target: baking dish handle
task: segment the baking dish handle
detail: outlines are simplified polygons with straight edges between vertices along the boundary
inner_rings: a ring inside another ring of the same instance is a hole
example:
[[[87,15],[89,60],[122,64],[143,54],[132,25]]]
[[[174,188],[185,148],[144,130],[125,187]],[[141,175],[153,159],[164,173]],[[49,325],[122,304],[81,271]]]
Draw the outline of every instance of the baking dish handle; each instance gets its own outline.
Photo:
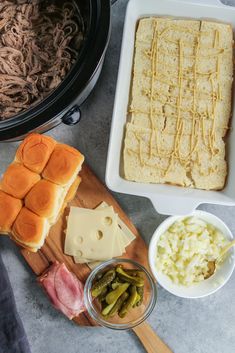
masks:
[[[157,197],[151,196],[150,198],[149,195],[146,197],[149,197],[152,203],[154,207],[159,214],[168,215],[187,215],[193,212],[197,207],[200,203],[194,200],[189,199],[185,198],[177,197],[172,198],[172,197],[164,195],[165,196],[160,196],[158,195]]]
[[[228,6],[224,4],[219,0],[186,0],[188,1],[182,0],[185,2],[193,4],[203,5],[207,6],[209,5],[214,6],[218,5],[217,6],[225,7]]]

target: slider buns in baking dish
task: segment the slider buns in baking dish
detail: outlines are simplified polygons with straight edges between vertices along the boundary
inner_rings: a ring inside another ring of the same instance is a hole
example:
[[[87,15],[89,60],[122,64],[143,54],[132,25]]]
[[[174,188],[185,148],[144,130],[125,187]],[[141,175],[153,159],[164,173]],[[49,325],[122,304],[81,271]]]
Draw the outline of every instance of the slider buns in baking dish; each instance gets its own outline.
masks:
[[[227,165],[225,157],[225,144],[224,140],[228,127],[231,111],[231,97],[233,74],[233,36],[232,27],[228,24],[215,22],[152,17],[139,20],[136,36],[133,75],[129,120],[126,126],[124,146],[124,175],[126,179],[139,182],[164,183],[209,190],[218,190],[224,188],[227,172]]]

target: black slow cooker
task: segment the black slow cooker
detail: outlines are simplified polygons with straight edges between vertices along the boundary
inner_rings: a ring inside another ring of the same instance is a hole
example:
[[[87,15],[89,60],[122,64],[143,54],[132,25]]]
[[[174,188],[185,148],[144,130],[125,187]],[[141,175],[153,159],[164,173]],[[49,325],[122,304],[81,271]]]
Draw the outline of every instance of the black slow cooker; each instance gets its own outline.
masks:
[[[33,131],[42,133],[52,128],[61,123],[69,125],[75,125],[81,118],[79,107],[89,95],[96,83],[100,74],[109,40],[110,34],[110,10],[111,5],[110,0],[76,0],[85,24],[85,40],[80,55],[68,74],[60,85],[45,99],[35,106],[9,119],[0,122],[0,141],[10,141],[23,139],[24,136]]]

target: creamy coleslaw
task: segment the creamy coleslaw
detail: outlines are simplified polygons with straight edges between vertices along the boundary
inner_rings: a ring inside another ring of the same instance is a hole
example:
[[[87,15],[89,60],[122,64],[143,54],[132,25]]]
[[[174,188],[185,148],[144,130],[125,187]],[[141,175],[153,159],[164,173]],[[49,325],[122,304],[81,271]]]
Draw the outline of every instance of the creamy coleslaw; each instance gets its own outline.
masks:
[[[156,264],[157,270],[169,277],[174,283],[186,286],[191,286],[191,285],[204,280],[208,272],[208,262],[213,261],[220,255],[221,251],[228,242],[228,241],[220,230],[212,225],[197,217],[193,216],[194,217],[188,217],[175,222],[161,235],[157,244],[156,255]]]

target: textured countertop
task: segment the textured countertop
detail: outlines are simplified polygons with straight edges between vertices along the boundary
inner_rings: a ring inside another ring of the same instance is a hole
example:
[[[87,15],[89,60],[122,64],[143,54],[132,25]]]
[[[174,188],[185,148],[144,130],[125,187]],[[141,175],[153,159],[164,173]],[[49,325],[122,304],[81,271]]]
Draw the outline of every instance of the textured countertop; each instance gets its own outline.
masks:
[[[143,353],[144,350],[138,340],[132,332],[117,332],[102,328],[81,328],[75,325],[53,309],[46,297],[35,281],[35,276],[20,255],[17,247],[7,237],[0,237],[0,251],[8,271],[15,295],[18,310],[22,319],[30,344],[33,353],[115,353],[122,352]],[[235,353],[235,272],[227,285],[215,294],[203,299],[193,300],[188,300],[175,297],[159,287],[157,305],[148,321],[159,335],[172,349],[176,353]],[[126,4],[127,0],[120,0],[113,6],[112,21],[112,35],[101,77],[95,89],[82,108],[83,118],[79,125],[71,127],[61,125],[53,130],[50,134],[57,139],[78,148],[85,153],[87,161],[102,181],[104,181],[106,158],[119,57],[121,40]],[[140,231],[148,244],[157,225],[165,218],[157,214],[148,199],[126,195],[114,194],[118,201]],[[199,207],[221,217],[235,235],[235,207],[227,207],[208,205]],[[15,152],[16,143],[0,144],[0,175],[11,161]],[[235,2],[230,0],[230,4]]]

